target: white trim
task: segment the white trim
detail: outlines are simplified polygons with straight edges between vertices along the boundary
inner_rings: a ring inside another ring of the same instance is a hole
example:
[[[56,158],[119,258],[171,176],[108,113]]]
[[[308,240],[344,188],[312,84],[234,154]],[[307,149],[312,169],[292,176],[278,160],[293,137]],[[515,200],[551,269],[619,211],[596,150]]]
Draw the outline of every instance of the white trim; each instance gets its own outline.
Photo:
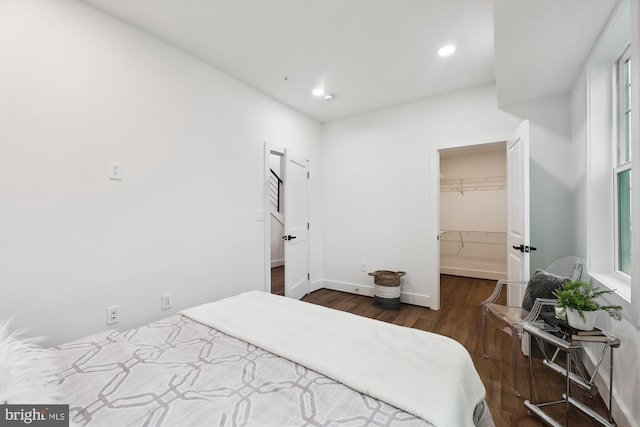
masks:
[[[284,156],[284,150],[278,147],[273,146],[264,141],[263,158],[263,214],[271,211],[270,192],[270,157],[272,153]],[[270,294],[271,290],[271,221],[264,219],[264,291]]]
[[[621,147],[626,144],[627,137],[629,137],[626,133],[624,116],[626,116],[626,112],[621,114],[621,106],[626,111],[626,85],[621,82],[622,74],[630,79],[632,77],[626,75],[625,67],[620,67],[621,63],[625,63],[631,60],[630,49],[630,44],[627,44],[622,55],[615,61],[615,82],[614,86],[615,102],[616,107],[614,110],[615,114],[614,118],[615,128],[615,141],[616,149],[614,166],[618,167],[626,163],[627,160],[621,161]],[[624,132],[622,135],[619,131],[624,128]],[[626,146],[624,151],[626,155]]]
[[[318,280],[312,281],[310,284],[310,293],[321,289],[324,288],[324,279],[320,279]]]
[[[586,62],[587,76],[587,196],[587,259],[590,273],[602,286],[613,289],[626,304],[631,322],[638,327],[640,323],[640,264],[632,262],[631,270],[631,279],[626,283],[624,276],[616,277],[615,271],[617,266],[614,252],[617,248],[615,222],[617,218],[613,208],[617,205],[613,165],[617,164],[617,144],[609,143],[608,147],[610,159],[605,158],[606,164],[598,164],[598,159],[605,155],[600,148],[604,140],[618,141],[615,131],[617,120],[617,114],[614,110],[605,116],[603,107],[608,103],[613,110],[613,99],[617,94],[617,72],[615,63],[622,55],[627,45],[631,40],[632,82],[632,111],[640,111],[639,89],[640,81],[640,60],[640,29],[640,0],[630,1],[619,1],[593,48]],[[637,114],[632,114],[631,119],[631,130],[632,152],[636,154],[640,151],[640,121]],[[632,224],[640,224],[640,197],[632,197]],[[632,254],[640,254],[640,227],[632,227]],[[640,161],[632,165],[632,188],[640,189]],[[606,92],[603,83],[605,74],[615,72],[616,79],[611,78]],[[603,192],[606,183],[610,195]],[[606,166],[608,175],[603,174]],[[605,123],[608,119],[612,123]]]
[[[437,283],[435,300],[431,308],[436,310],[440,310],[440,290],[441,284],[440,279],[441,275],[440,236],[441,225],[440,217],[441,211],[440,188],[440,150],[451,147],[434,147],[434,154],[430,157],[434,159],[430,167],[432,171],[430,182],[427,187],[429,191],[427,195],[429,199],[435,200],[435,220],[432,226],[432,236],[434,236],[430,253],[435,254],[430,260],[433,264],[430,270],[434,272],[431,281]],[[432,195],[429,198],[429,193]]]
[[[626,273],[620,270],[620,250],[621,236],[619,219],[620,215],[620,202],[619,175],[631,169],[632,165],[632,159],[626,160],[627,149],[626,142],[630,137],[627,133],[626,109],[627,103],[627,87],[626,82],[628,77],[630,83],[631,75],[627,75],[626,71],[626,67],[621,65],[631,60],[631,54],[630,45],[627,43],[621,56],[614,62],[614,87],[612,91],[613,99],[613,138],[612,142],[613,158],[613,198],[614,220],[614,256],[613,271],[620,281],[625,282],[626,286],[630,287],[631,283],[630,272]],[[629,116],[629,122],[633,119]],[[630,234],[629,239],[633,238]]]
[[[638,427],[640,424],[631,424],[631,411],[627,407],[623,405],[625,399],[620,396],[614,382],[612,397],[612,415],[616,423],[616,427]],[[608,403],[607,398],[609,394],[609,370],[600,368],[597,372],[594,379],[595,384],[599,394],[606,406]],[[585,357],[582,357],[581,360],[588,372],[594,372],[595,364],[599,357],[600,349],[596,353],[591,349],[597,345],[591,346],[587,344],[584,347],[583,353]],[[613,351],[615,359],[615,352],[620,350],[618,349]]]
[[[611,14],[608,21],[593,48],[586,63],[587,117],[587,186],[586,190],[587,244],[587,257],[588,273],[597,278],[601,285],[618,291],[621,296],[629,299],[629,283],[625,284],[624,276],[616,277],[617,264],[617,199],[615,166],[618,160],[617,113],[617,104],[618,92],[616,63],[621,57],[629,42],[629,23],[626,18],[629,11],[629,3],[622,0]]]
[[[410,304],[418,306],[426,307],[427,308],[431,308],[431,303],[433,300],[432,296],[418,294],[407,292],[402,292],[400,298],[402,303]]]
[[[270,221],[265,220],[264,223],[264,291],[271,293],[271,273],[270,269],[271,247],[271,226]],[[269,189],[267,183],[268,178],[267,173],[270,169],[269,159],[270,153],[269,143],[264,142],[263,153],[263,188],[263,206],[264,212],[268,212],[271,210],[270,203]]]
[[[284,259],[280,259],[276,260],[271,260],[271,268],[275,268],[277,267],[284,266],[285,264]]]
[[[324,279],[322,287],[326,289],[367,296],[372,297],[374,296],[374,289],[373,285],[362,285],[353,283],[338,281]]]
[[[353,283],[330,280],[323,280],[323,288],[349,293],[374,297],[374,285],[361,285]],[[401,294],[401,302],[433,309],[432,305],[435,299],[431,296],[402,291]]]
[[[440,212],[441,208],[440,195],[440,151],[455,148],[465,148],[491,144],[498,142],[505,142],[508,138],[501,139],[500,138],[488,141],[456,141],[449,143],[440,143],[430,148],[429,158],[430,162],[428,166],[430,171],[429,180],[427,184],[427,197],[431,200],[435,200],[433,222],[428,225],[429,233],[433,238],[429,243],[431,253],[436,255],[425,261],[431,265],[429,270],[433,272],[430,277],[430,281],[438,284],[436,294],[428,297],[430,304],[416,304],[427,306],[434,310],[440,309],[440,275],[441,271],[440,260]]]
[[[441,266],[439,271],[443,274],[484,279],[495,280],[507,279],[507,273],[505,272],[473,269],[469,269],[452,267]]]
[[[609,289],[614,290],[614,293],[628,303],[630,303],[631,299],[631,288],[628,283],[620,280],[619,276],[615,274],[597,273],[589,273],[589,275],[594,281],[596,286]]]
[[[632,111],[636,111],[632,117],[631,130],[632,152],[635,156],[636,160],[632,167],[632,187],[636,189],[635,197],[632,197],[632,224],[637,224],[632,229],[632,254],[636,254],[636,260],[640,251],[640,218],[640,196],[637,191],[640,191],[640,156],[640,41],[640,0],[633,0],[631,7],[631,40],[634,41],[631,48],[632,72],[631,80],[632,82]],[[631,289],[632,311],[636,326],[640,328],[640,263],[636,262],[632,264],[632,282]]]

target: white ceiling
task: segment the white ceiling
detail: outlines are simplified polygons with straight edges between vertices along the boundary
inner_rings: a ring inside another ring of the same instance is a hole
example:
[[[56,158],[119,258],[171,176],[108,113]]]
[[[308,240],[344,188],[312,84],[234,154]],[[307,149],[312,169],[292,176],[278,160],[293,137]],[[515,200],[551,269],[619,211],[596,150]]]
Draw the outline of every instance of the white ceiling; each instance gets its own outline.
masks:
[[[497,76],[501,105],[569,91],[587,54],[616,0],[454,0],[84,0],[96,7],[198,58],[245,83],[322,122],[333,120],[495,81]],[[311,90],[319,86],[336,95],[333,101],[325,101],[312,96]],[[458,47],[453,57],[440,58],[436,50],[449,42]],[[496,19],[494,44],[494,2]],[[550,51],[559,42],[561,49]]]
[[[495,33],[496,83],[498,91],[498,105],[504,106],[543,97],[567,93],[573,87],[587,56],[616,4],[615,0],[496,0],[495,11]]]
[[[483,155],[496,152],[500,152],[506,154],[506,142],[498,142],[494,143],[460,147],[439,150],[441,160],[442,159],[455,158],[459,157]]]

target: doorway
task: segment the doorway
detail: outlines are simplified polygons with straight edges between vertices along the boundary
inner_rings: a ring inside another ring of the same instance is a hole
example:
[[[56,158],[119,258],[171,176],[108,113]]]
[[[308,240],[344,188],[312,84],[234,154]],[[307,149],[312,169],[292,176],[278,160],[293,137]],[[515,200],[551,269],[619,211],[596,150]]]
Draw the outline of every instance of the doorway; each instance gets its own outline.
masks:
[[[309,161],[303,157],[296,156],[288,150],[275,149],[265,143],[264,162],[264,209],[259,212],[258,218],[264,222],[265,238],[265,292],[275,293],[299,300],[310,291],[309,251],[309,228],[308,199]]]
[[[270,228],[270,250],[271,286],[271,293],[285,296],[285,253],[283,236],[284,236],[285,213],[284,204],[284,157],[280,152],[269,152],[269,163],[270,167],[269,176],[269,196],[268,200]]]
[[[507,154],[505,141],[473,146],[440,150],[440,272],[444,274],[467,277],[498,280],[507,278]]]
[[[530,237],[529,186],[529,149],[530,129],[528,120],[524,120],[514,131],[513,135],[505,143],[501,143],[506,151],[506,190],[507,212],[506,233],[507,267],[507,279],[518,281],[529,280],[530,251],[536,249],[531,246]],[[449,149],[459,149],[479,147],[487,144],[477,144],[475,145],[459,145],[436,147],[431,165],[433,173],[430,182],[430,190],[436,201],[435,219],[431,224],[434,237],[432,264],[433,272],[433,282],[440,284],[441,231],[445,230],[441,221],[440,196],[440,180],[448,178],[440,173],[440,156]],[[432,308],[440,309],[440,289],[438,285]],[[508,291],[508,301],[522,300],[521,295],[511,295]]]

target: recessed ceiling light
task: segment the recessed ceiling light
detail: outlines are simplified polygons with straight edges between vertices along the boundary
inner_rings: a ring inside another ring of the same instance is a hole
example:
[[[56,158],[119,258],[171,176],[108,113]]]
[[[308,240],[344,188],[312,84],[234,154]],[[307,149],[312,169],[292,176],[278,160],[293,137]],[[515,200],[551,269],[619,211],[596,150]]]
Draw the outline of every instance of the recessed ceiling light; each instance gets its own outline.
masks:
[[[324,89],[320,88],[316,88],[318,89],[314,89],[312,92],[313,95],[319,97],[321,97],[326,94],[325,93]]]
[[[332,94],[327,94],[324,96],[324,100],[326,101],[330,101],[334,99],[334,95]]]
[[[438,50],[438,55],[444,57],[449,56],[454,53],[456,49],[454,45],[445,45]]]

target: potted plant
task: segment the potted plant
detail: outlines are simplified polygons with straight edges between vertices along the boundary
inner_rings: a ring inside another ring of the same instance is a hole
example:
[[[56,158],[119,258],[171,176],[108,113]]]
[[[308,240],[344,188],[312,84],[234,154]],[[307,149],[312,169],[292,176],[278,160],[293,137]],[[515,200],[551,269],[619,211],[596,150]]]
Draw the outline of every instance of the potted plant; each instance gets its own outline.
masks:
[[[600,305],[595,299],[601,295],[614,292],[611,290],[602,290],[593,286],[592,282],[572,281],[567,283],[562,287],[554,291],[553,294],[558,300],[557,305],[566,309],[567,319],[569,325],[577,329],[584,330],[591,330],[594,328],[596,315],[598,310],[605,311],[616,320],[620,320],[622,307],[618,305]]]

